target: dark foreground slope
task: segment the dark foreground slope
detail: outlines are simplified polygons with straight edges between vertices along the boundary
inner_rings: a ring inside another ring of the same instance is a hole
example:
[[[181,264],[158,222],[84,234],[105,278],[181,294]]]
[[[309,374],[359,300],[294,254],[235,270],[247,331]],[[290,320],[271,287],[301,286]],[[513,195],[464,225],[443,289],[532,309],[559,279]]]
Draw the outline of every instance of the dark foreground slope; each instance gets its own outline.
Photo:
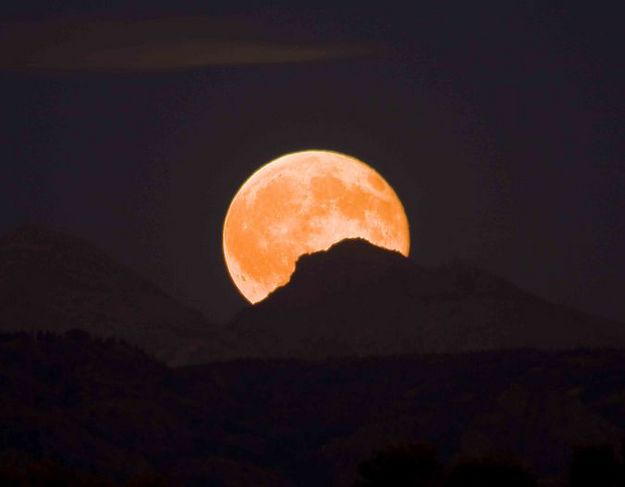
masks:
[[[246,361],[169,369],[123,343],[90,339],[79,331],[60,337],[52,334],[0,336],[0,462],[47,458],[120,480],[146,471],[164,474],[173,485],[284,486],[351,485],[357,464],[377,448],[403,441],[426,441],[436,446],[445,462],[462,455],[508,454],[526,462],[541,478],[565,473],[573,445],[595,443],[619,443],[625,423],[625,352],[609,351],[543,352],[533,351],[498,352],[321,361]]]
[[[197,312],[183,306],[152,284],[116,262],[87,242],[66,234],[37,226],[25,226],[0,239],[0,331],[41,330],[63,331],[74,328],[80,328],[99,336],[121,338],[170,363],[184,362],[189,350],[201,343],[209,349],[214,343],[210,337],[211,325]]]
[[[319,358],[338,356],[357,356],[512,349],[516,348],[569,349],[580,347],[625,347],[625,325],[596,317],[551,303],[521,290],[505,280],[463,264],[456,264],[435,268],[424,268],[397,253],[374,247],[362,239],[342,241],[327,251],[304,256],[300,259],[290,282],[270,295],[266,300],[241,312],[225,331],[223,340],[230,342],[228,358],[235,356]]]
[[[285,485],[278,475],[248,461],[254,451],[246,444],[249,436],[232,429],[228,423],[237,419],[224,413],[233,401],[227,391],[208,379],[192,384],[182,381],[178,373],[155,361],[137,349],[115,340],[92,340],[84,331],[72,330],[62,336],[40,332],[36,337],[25,334],[0,335],[0,463],[15,463],[46,459],[86,472],[93,472],[118,481],[148,473],[161,473],[183,485]],[[194,397],[195,386],[211,399],[203,402]],[[238,458],[232,458],[229,452],[238,452]]]

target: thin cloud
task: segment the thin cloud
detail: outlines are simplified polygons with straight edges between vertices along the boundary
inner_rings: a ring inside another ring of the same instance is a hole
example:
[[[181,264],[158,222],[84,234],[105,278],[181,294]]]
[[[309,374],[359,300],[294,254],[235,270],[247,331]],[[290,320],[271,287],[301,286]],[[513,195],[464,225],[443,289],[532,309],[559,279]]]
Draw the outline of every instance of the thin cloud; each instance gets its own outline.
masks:
[[[198,17],[124,21],[51,21],[0,26],[0,68],[36,70],[99,70],[108,71],[123,70],[136,71],[181,69],[206,66],[304,62],[372,56],[381,52],[378,46],[360,42],[323,42],[313,39],[281,33],[279,28],[265,24],[260,25],[247,18],[225,18]]]

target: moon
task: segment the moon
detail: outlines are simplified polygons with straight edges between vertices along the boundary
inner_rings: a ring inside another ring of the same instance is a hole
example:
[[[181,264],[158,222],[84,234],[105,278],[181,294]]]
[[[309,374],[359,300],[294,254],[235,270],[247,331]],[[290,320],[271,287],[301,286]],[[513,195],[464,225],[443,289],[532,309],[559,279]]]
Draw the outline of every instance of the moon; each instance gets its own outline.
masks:
[[[304,254],[325,250],[345,238],[362,238],[377,246],[397,251],[407,256],[410,248],[409,224],[401,202],[391,186],[371,167],[356,158],[336,152],[321,150],[309,150],[284,155],[262,166],[247,179],[235,195],[227,211],[223,228],[223,252],[228,271],[234,283],[243,296],[252,303],[259,302],[278,287],[287,283],[294,270],[297,259]]]

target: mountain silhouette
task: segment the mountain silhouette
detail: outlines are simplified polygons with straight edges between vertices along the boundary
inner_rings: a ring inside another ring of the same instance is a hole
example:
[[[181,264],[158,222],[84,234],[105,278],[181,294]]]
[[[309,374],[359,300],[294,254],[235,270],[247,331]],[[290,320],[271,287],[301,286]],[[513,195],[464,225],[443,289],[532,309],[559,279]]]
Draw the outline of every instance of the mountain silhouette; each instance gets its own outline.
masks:
[[[367,356],[528,348],[557,349],[625,347],[625,326],[549,302],[523,291],[501,278],[459,262],[435,268],[425,268],[398,253],[380,248],[360,239],[346,239],[325,251],[301,256],[289,283],[273,292],[262,302],[246,307],[228,325],[217,327],[207,322],[200,313],[182,305],[163,291],[82,239],[40,226],[23,226],[0,240],[0,332],[46,330],[58,332],[80,328],[96,336],[120,338],[173,365],[259,357],[319,359],[330,357]]]
[[[116,262],[101,251],[82,239],[41,226],[30,225],[19,228],[0,240],[0,331],[37,330],[62,331],[79,328],[101,337],[111,336],[123,339],[170,363],[184,361],[184,356],[200,342],[206,347],[212,342],[209,336],[212,326],[197,312],[183,306],[148,281]]]
[[[479,458],[505,453],[526,461],[540,478],[564,477],[575,445],[618,445],[624,436],[625,351],[600,348],[625,348],[622,325],[548,302],[490,274],[459,262],[428,269],[395,252],[383,250],[361,240],[344,240],[326,251],[300,257],[290,282],[256,305],[245,308],[229,325],[217,328],[84,240],[40,227],[22,227],[0,241],[0,484],[4,469],[48,461],[122,481],[146,474],[164,475],[175,485],[353,486],[359,464],[389,445],[424,441],[436,446],[445,465],[464,456]]]
[[[228,357],[292,357],[314,359],[343,356],[391,355],[411,353],[456,352],[521,348],[564,349],[625,346],[625,325],[554,304],[524,291],[503,279],[460,262],[434,268],[425,268],[398,253],[374,246],[362,239],[349,239],[338,243],[328,250],[300,257],[290,283],[276,290],[261,302],[243,310],[222,332],[223,341],[229,343]]]

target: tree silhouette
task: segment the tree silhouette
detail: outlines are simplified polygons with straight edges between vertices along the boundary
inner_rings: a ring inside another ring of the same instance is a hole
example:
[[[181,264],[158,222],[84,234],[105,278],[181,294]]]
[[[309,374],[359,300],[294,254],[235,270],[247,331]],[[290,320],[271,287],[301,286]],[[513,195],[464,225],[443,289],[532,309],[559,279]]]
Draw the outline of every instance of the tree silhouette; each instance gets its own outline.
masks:
[[[614,448],[610,445],[588,445],[590,446],[579,447],[574,450],[569,474],[571,487],[613,487],[625,485],[625,477],[623,474],[623,466],[617,458]]]
[[[492,458],[483,458],[464,461],[454,466],[449,474],[445,483],[445,487],[491,487],[534,487],[538,484],[524,467],[509,460]]]
[[[155,473],[145,473],[134,477],[128,480],[122,487],[166,487],[171,485],[166,478],[162,476]]]
[[[8,462],[0,464],[0,485],[10,487],[114,487],[114,484],[109,480],[103,477],[78,471],[71,469],[51,460],[38,460],[40,461],[20,462]]]
[[[442,466],[437,457],[436,451],[431,445],[424,443],[391,446],[376,452],[372,458],[363,462],[359,466],[359,479],[355,482],[354,487],[426,487],[440,485],[442,474]]]

